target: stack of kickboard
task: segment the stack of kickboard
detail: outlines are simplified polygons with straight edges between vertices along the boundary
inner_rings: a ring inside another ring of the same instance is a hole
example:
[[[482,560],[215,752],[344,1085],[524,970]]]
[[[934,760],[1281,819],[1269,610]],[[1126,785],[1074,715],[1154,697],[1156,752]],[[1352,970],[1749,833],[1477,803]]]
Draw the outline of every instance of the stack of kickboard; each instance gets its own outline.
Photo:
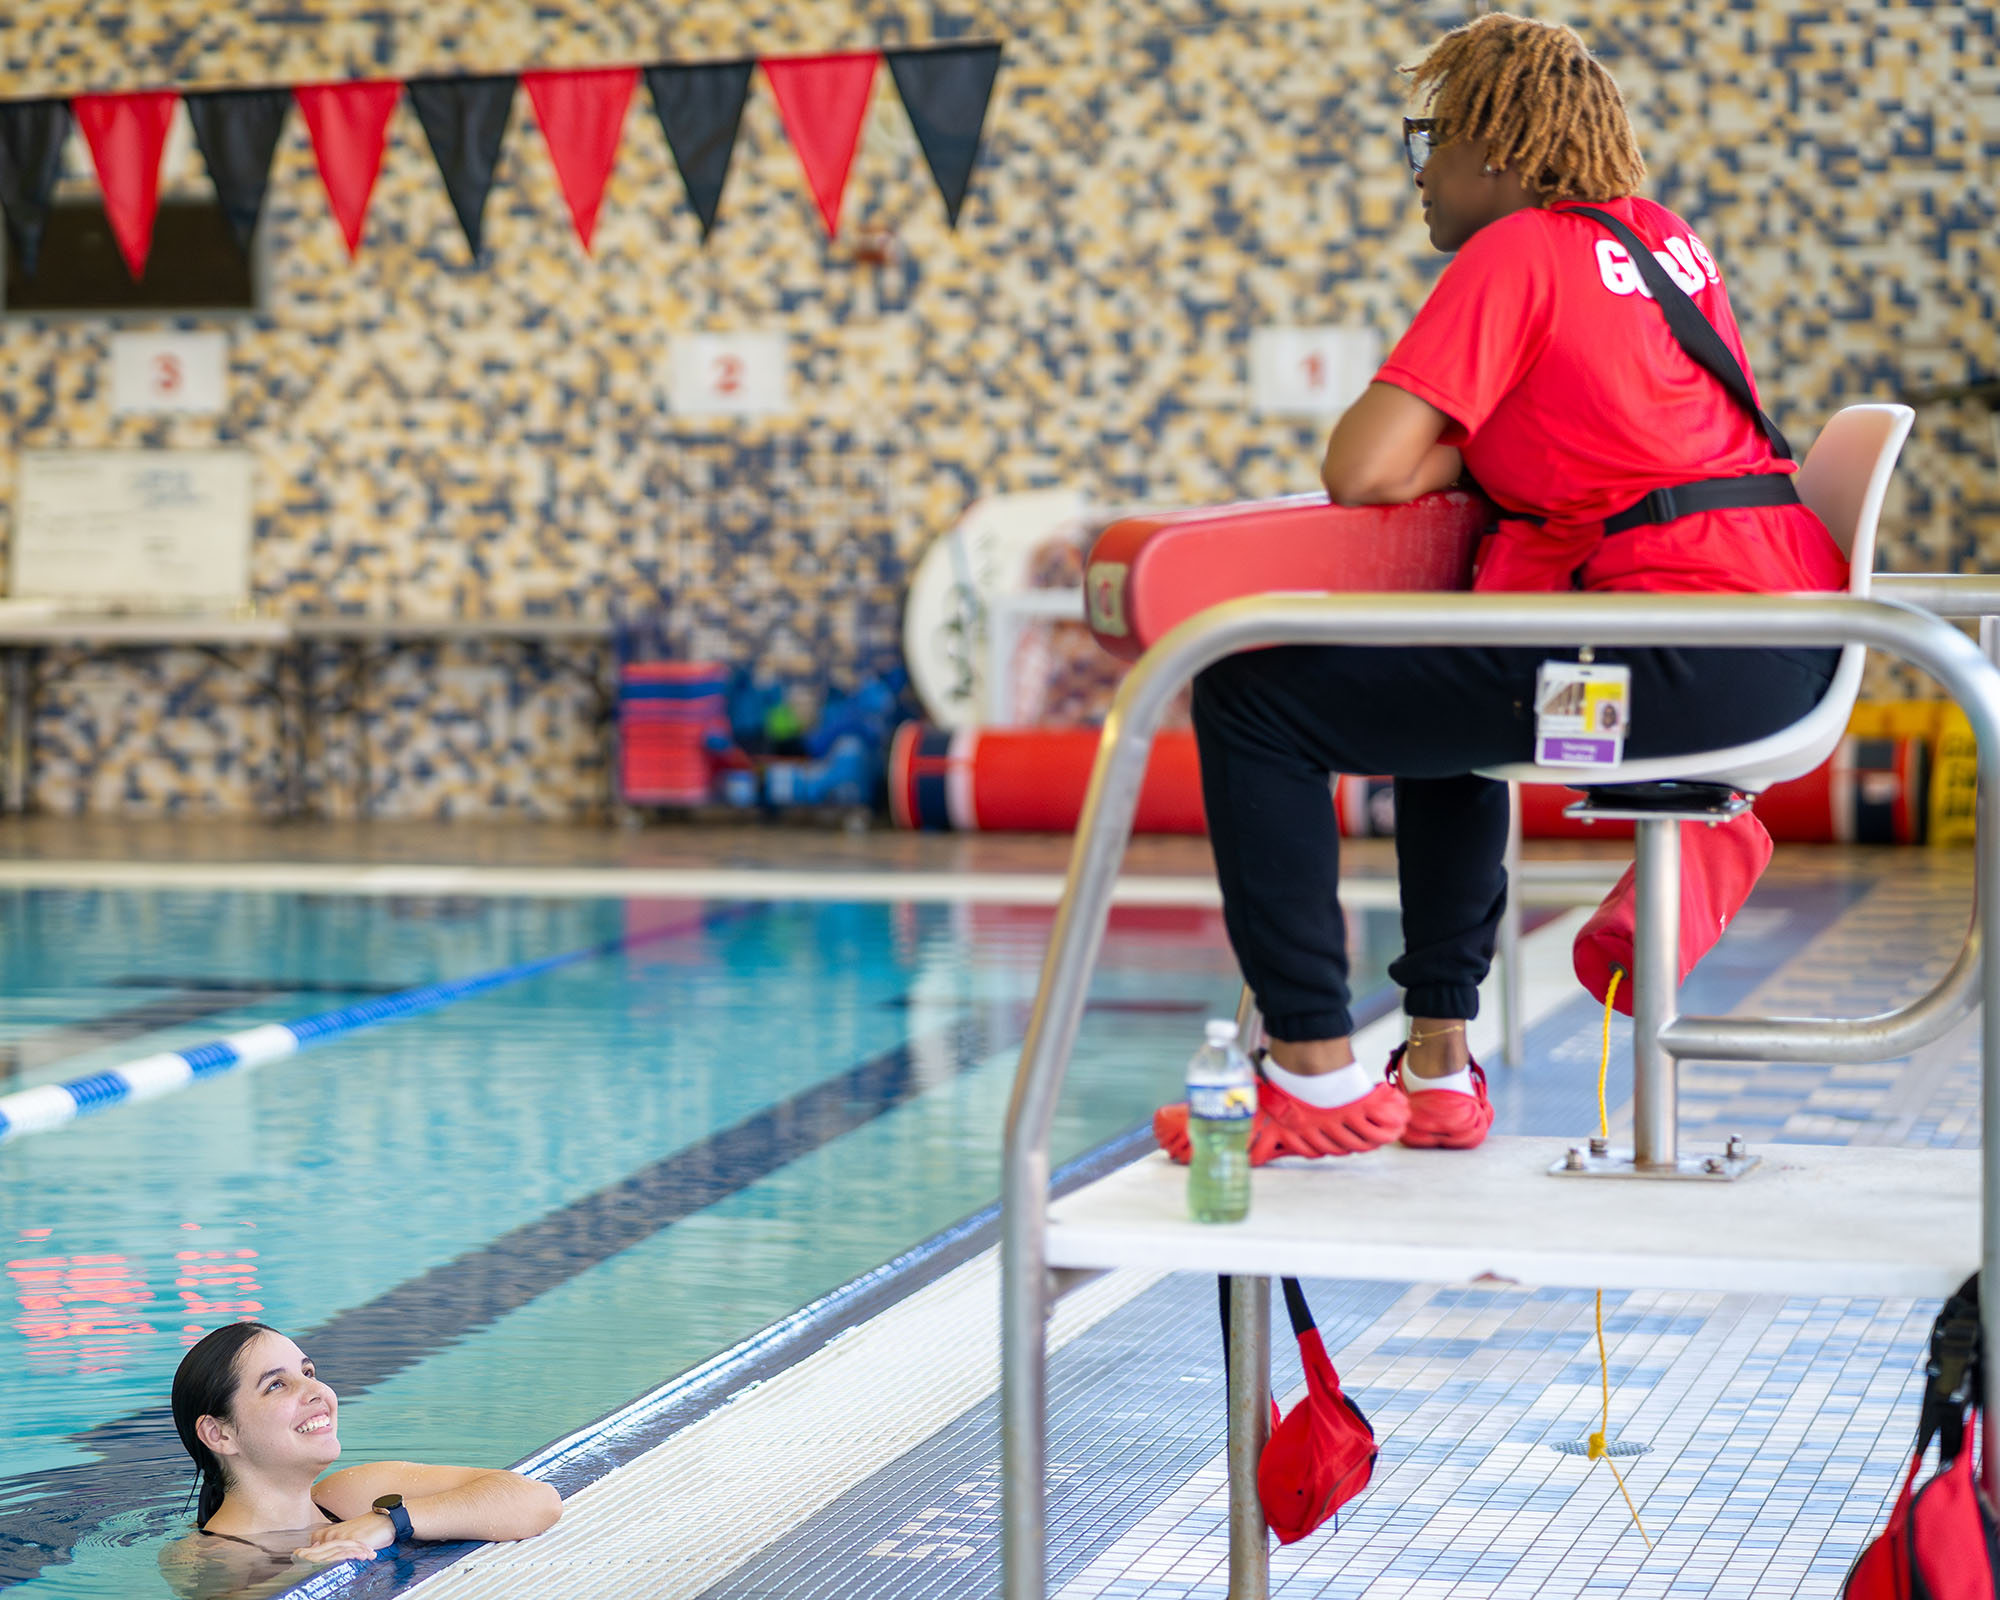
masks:
[[[725,745],[730,733],[727,699],[729,669],[719,662],[633,662],[620,667],[617,708],[619,747],[618,775],[620,799],[630,806],[698,806],[711,801],[715,782],[715,762],[710,740],[718,734]]]

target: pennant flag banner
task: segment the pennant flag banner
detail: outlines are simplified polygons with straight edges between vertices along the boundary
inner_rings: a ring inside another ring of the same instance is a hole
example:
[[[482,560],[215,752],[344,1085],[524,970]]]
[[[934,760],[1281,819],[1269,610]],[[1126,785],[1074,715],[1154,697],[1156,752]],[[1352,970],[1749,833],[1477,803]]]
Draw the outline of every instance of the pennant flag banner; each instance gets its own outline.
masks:
[[[586,254],[590,252],[595,224],[639,74],[638,67],[524,73],[521,80],[528,91],[578,235]]]
[[[517,79],[512,75],[412,80],[406,86],[410,101],[424,130],[475,263],[482,249],[483,210],[494,180],[499,152],[509,118]]]
[[[71,102],[71,110],[88,143],[97,172],[107,217],[127,268],[135,282],[144,276],[158,204],[160,164],[178,95],[174,90],[128,94],[76,96]]]
[[[394,81],[368,81],[296,87],[293,91],[309,130],[322,182],[351,257],[358,253],[368,205],[382,163],[388,122],[402,88]]]
[[[72,119],[67,102],[58,99],[0,102],[0,211],[4,212],[6,227],[26,277],[35,275],[51,195],[60,172],[63,145]]]
[[[222,209],[240,248],[248,255],[266,193],[272,161],[292,99],[286,89],[254,89],[190,94],[184,97],[194,135]]]
[[[955,229],[978,151],[983,124],[999,64],[1001,45],[990,42],[925,50],[888,51],[885,56],[927,162],[944,199],[949,225]]]
[[[704,242],[714,227],[755,67],[762,66],[828,236],[837,237],[843,201],[882,54],[859,52],[810,57],[609,67],[239,89],[100,94],[0,102],[0,207],[15,258],[26,275],[34,274],[72,121],[87,139],[117,247],[135,281],[145,273],[158,209],[162,157],[176,102],[184,98],[199,149],[232,234],[247,255],[258,226],[289,105],[296,100],[306,124],[329,207],[351,256],[357,255],[398,96],[407,91],[475,263],[483,252],[483,222],[518,83],[528,92],[578,238],[588,253],[641,72]],[[988,42],[889,51],[890,71],[955,229],[974,168],[1002,48]]]
[[[873,52],[764,61],[762,65],[777,101],[782,120],[798,154],[829,236],[837,235],[841,205],[879,57]]]
[[[725,63],[657,66],[646,69],[645,78],[656,112],[691,205],[699,219],[704,241],[713,226],[755,63],[747,60]]]

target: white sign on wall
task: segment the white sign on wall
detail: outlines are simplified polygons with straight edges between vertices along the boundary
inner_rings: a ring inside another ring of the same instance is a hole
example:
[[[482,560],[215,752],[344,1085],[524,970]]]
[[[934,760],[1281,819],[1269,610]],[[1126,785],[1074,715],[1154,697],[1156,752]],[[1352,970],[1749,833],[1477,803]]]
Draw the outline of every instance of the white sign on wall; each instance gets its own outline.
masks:
[[[1372,329],[1355,326],[1302,327],[1278,326],[1252,330],[1251,371],[1254,408],[1266,414],[1326,418],[1338,415],[1360,397],[1382,362],[1381,337]]]
[[[685,415],[756,416],[783,413],[790,408],[789,339],[782,333],[735,332],[683,335],[673,340],[670,355],[670,408]]]
[[[230,608],[248,598],[252,521],[252,454],[242,450],[28,451],[20,456],[12,551],[10,594],[96,606]]]
[[[226,407],[227,338],[221,331],[113,334],[111,339],[112,401],[115,414],[215,414]]]

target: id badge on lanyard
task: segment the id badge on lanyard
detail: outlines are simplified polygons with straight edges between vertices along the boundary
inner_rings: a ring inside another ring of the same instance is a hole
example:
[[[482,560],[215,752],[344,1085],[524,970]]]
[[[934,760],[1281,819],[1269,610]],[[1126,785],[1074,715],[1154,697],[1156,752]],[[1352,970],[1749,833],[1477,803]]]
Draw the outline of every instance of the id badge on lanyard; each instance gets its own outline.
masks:
[[[1630,672],[1626,666],[1569,661],[1547,661],[1540,666],[1537,679],[1535,761],[1539,765],[1599,769],[1614,768],[1620,763],[1630,715]]]

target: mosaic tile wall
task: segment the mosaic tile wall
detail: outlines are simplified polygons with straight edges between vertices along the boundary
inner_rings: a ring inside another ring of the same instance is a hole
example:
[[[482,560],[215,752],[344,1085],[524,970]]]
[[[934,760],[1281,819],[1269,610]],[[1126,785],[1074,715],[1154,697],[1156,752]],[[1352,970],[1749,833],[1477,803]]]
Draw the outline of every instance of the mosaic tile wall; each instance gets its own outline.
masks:
[[[0,322],[0,542],[18,449],[241,443],[260,461],[255,590],[272,607],[491,613],[582,610],[671,590],[687,648],[837,683],[896,655],[900,594],[913,558],[976,494],[1073,483],[1108,499],[1197,500],[1271,494],[1312,486],[1319,429],[1253,414],[1246,381],[1250,330],[1266,323],[1366,323],[1393,340],[1435,275],[1397,147],[1398,64],[1468,13],[1456,3],[1335,0],[688,0],[678,5],[325,0],[261,11],[194,1],[15,0],[0,30],[0,94],[801,52],[983,36],[1007,42],[982,161],[954,235],[885,72],[865,128],[840,242],[826,242],[766,86],[754,87],[716,232],[704,248],[643,90],[635,101],[590,258],[578,248],[523,94],[489,202],[486,261],[471,265],[413,114],[399,108],[360,259],[347,261],[295,115],[279,151],[265,228],[267,309],[231,322],[230,409],[219,419],[113,419],[101,321]],[[1611,61],[1632,102],[1659,198],[1691,217],[1723,265],[1772,409],[1800,441],[1837,404],[1994,372],[1996,65],[1992,6],[1590,0],[1563,11]],[[365,798],[382,815],[572,814],[604,796],[603,748],[587,659],[522,668],[501,648],[408,658],[357,714],[370,753]],[[44,684],[34,727],[33,802],[53,810],[258,812],[281,797],[278,715],[249,679],[192,653],[90,661]],[[1983,406],[1924,410],[1885,523],[1888,565],[1923,569],[1981,564],[2000,540],[1996,437]],[[666,353],[677,333],[778,328],[793,338],[796,414],[777,422],[690,426],[665,409]],[[303,783],[319,805],[343,813],[365,793],[348,759],[314,756]],[[885,228],[898,235],[899,264],[857,265],[851,238]]]

